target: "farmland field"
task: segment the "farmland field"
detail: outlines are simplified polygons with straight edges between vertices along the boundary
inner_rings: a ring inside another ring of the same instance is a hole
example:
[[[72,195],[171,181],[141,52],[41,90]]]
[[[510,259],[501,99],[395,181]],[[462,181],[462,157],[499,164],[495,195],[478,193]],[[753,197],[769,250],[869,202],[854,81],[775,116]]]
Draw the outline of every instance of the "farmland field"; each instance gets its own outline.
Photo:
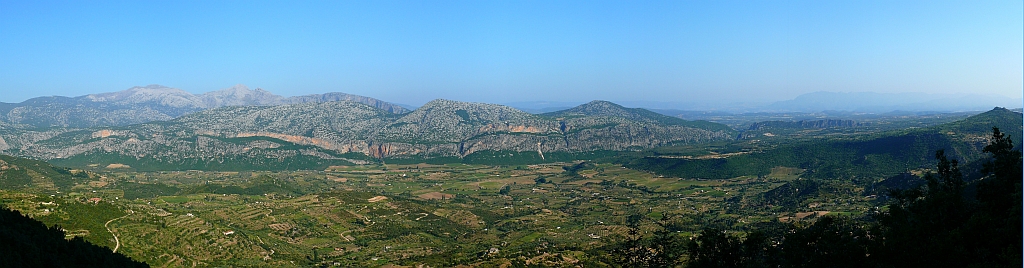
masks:
[[[75,185],[70,192],[36,193],[2,192],[2,203],[51,224],[58,224],[94,243],[113,248],[115,234],[120,242],[118,251],[156,267],[228,266],[238,265],[271,267],[321,265],[336,266],[426,265],[436,267],[469,264],[492,266],[510,264],[577,265],[588,263],[599,264],[608,257],[606,249],[627,239],[627,216],[642,215],[642,229],[653,231],[661,222],[672,221],[681,224],[680,235],[692,235],[711,225],[738,230],[759,222],[796,221],[826,214],[857,215],[868,212],[872,200],[852,192],[848,194],[821,195],[785,205],[764,205],[766,193],[800,179],[801,169],[776,166],[768,176],[747,176],[718,180],[697,180],[665,177],[612,164],[580,161],[532,165],[504,166],[445,164],[335,166],[323,171],[239,172],[107,172],[100,178]],[[89,221],[73,220],[88,215]]]

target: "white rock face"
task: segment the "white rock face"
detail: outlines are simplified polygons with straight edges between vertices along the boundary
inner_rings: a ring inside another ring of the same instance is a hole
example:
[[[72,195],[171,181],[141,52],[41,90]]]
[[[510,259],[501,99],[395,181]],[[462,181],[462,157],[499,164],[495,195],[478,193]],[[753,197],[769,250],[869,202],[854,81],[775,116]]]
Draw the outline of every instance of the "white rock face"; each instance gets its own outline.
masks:
[[[190,93],[180,89],[172,88],[159,85],[151,85],[143,87],[135,87],[122,91],[88,95],[84,98],[97,102],[106,102],[124,105],[152,103],[178,108],[204,108],[201,99]]]
[[[264,105],[271,105],[282,104],[283,97],[271,93],[262,89],[258,88],[254,90],[250,90],[247,86],[239,84],[229,88],[202,94],[198,96],[202,101],[205,108],[213,108],[229,106]]]
[[[371,98],[341,93],[331,93],[301,96],[286,98],[259,88],[253,90],[240,84],[229,88],[197,95],[179,89],[158,85],[135,87],[122,91],[73,97],[65,97],[57,96],[36,98],[31,101],[16,104],[0,113],[0,123],[7,123],[32,127],[64,127],[83,128],[103,126],[122,126],[148,122],[169,120],[188,114],[210,109],[228,106],[270,106],[301,103],[321,103],[347,100],[366,104],[390,113],[404,113],[409,111],[394,104]]]

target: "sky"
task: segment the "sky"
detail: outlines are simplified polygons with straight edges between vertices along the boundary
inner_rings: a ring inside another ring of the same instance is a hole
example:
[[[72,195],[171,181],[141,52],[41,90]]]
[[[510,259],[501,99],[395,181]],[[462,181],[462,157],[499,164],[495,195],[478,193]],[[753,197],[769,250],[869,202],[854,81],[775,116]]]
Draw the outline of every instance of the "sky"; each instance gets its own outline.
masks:
[[[1024,87],[1024,6],[1018,1],[277,1],[0,1],[0,102],[19,102],[33,97],[54,95],[73,96],[122,90],[156,83],[200,94],[241,84],[286,96],[333,92],[347,92],[415,106],[436,98],[495,103],[534,101],[582,102],[597,99],[640,102],[762,102],[784,100],[812,91],[966,93],[1021,98]]]

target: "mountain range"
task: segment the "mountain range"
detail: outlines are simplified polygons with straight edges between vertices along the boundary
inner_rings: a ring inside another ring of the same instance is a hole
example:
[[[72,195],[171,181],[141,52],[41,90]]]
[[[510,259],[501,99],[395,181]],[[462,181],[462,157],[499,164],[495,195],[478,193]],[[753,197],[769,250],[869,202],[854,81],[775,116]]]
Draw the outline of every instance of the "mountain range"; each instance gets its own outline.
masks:
[[[774,101],[744,102],[725,100],[683,100],[667,98],[660,101],[616,101],[616,103],[631,107],[640,107],[671,116],[679,116],[684,118],[695,113],[706,114],[722,114],[727,115],[757,113],[788,113],[797,112],[804,113],[877,114],[900,113],[984,111],[997,107],[1019,108],[1023,106],[1024,100],[1020,97],[1011,98],[1000,96],[973,94],[945,94],[912,92],[906,93],[860,92],[826,92],[822,91],[802,94],[788,100]],[[532,113],[542,113],[560,110],[573,106],[574,102],[542,101],[531,102],[510,102],[505,104]]]
[[[229,88],[196,95],[183,90],[159,85],[139,86],[120,91],[72,97],[54,96],[33,98],[20,103],[0,103],[0,125],[16,126],[22,128],[41,128],[60,127],[83,128],[105,126],[123,126],[154,121],[170,120],[187,114],[209,109],[230,106],[264,106],[345,100],[363,103],[396,114],[404,114],[416,108],[367,97],[337,92],[331,93],[284,97],[259,88],[252,89],[240,84]],[[997,107],[1021,107],[1022,99],[965,94],[889,93],[861,92],[814,92],[801,95],[789,100],[758,104],[752,103],[715,104],[710,102],[673,102],[669,100],[658,102],[622,102],[637,107],[645,107],[666,115],[685,118],[696,110],[729,114],[757,112],[801,112],[880,113],[926,111],[934,112],[949,111],[981,111]],[[576,106],[580,102],[534,101],[530,102],[512,102],[505,105],[534,114],[552,113]]]
[[[606,101],[594,101],[566,109],[537,109],[529,113],[509,106],[438,99],[412,110],[377,99],[343,93],[331,93],[289,97],[279,96],[262,89],[250,89],[243,85],[197,95],[178,89],[157,85],[150,85],[121,91],[72,97],[38,97],[19,103],[0,103],[0,153],[73,165],[125,164],[208,168],[212,166],[260,167],[319,166],[396,159],[462,158],[482,155],[518,157],[522,155],[542,159],[553,155],[605,151],[634,151],[670,145],[704,143],[732,139],[738,132],[726,125],[704,121],[691,121],[639,108],[628,108]],[[946,97],[915,98],[914,94],[844,93],[819,92],[803,95],[791,101],[780,102],[767,106],[780,110],[809,110],[830,108],[834,110],[868,110],[902,104],[910,108],[917,103],[941,103]],[[973,107],[969,97],[958,108]]]
[[[635,108],[627,108],[605,101],[594,101],[564,111],[535,115],[502,105],[441,100],[434,100],[411,112],[395,113],[399,108],[371,102],[346,100],[323,102],[323,98],[280,100],[261,90],[249,91],[237,90],[232,94],[217,94],[193,99],[182,97],[171,101],[166,97],[161,98],[161,107],[185,107],[189,109],[220,105],[225,107],[203,110],[168,120],[128,125],[81,128],[64,127],[30,128],[0,125],[0,153],[16,155],[70,165],[98,165],[121,164],[140,166],[175,166],[180,168],[221,166],[254,167],[321,166],[331,164],[360,163],[382,159],[465,157],[478,153],[530,154],[543,159],[546,154],[637,150],[677,144],[703,143],[731,139],[737,132],[724,125],[703,121],[689,121]],[[152,99],[131,94],[87,96],[81,99],[95,98],[112,105],[152,103]],[[241,100],[256,105],[230,106]],[[268,105],[286,101],[298,102],[294,104]],[[166,95],[177,91],[158,89]]]
[[[208,109],[230,106],[264,106],[316,102],[326,102],[343,100],[364,103],[391,113],[405,113],[409,110],[400,106],[372,98],[342,93],[331,93],[289,97],[278,96],[260,88],[254,90],[240,84],[229,88],[197,95],[179,89],[156,85],[134,87],[121,91],[72,97],[54,96],[33,98],[20,103],[0,103],[0,123],[31,128],[63,127],[82,128],[102,126],[122,126],[147,122],[173,119],[183,115]]]
[[[775,102],[761,108],[763,111],[794,112],[847,111],[853,112],[884,113],[895,111],[982,111],[992,109],[992,107],[1009,107],[1014,108],[1022,106],[1022,98],[1011,98],[973,94],[938,94],[916,93],[887,93],[865,92],[814,92],[800,95],[791,100]]]

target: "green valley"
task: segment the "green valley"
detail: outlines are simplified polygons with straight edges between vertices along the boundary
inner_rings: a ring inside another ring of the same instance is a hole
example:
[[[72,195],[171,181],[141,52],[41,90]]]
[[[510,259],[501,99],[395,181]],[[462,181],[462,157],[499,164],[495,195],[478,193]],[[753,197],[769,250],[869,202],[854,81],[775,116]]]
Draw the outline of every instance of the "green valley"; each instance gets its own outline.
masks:
[[[971,117],[926,128],[867,133],[854,136],[780,139],[764,141],[744,140],[633,151],[597,151],[586,153],[547,153],[543,158],[535,152],[482,151],[459,158],[362,158],[363,164],[321,162],[268,170],[255,170],[250,166],[212,165],[165,169],[125,158],[123,166],[70,162],[76,169],[54,167],[44,162],[3,156],[1,203],[50,225],[60,225],[69,237],[78,237],[156,267],[229,266],[261,267],[366,266],[446,267],[464,265],[483,267],[568,266],[598,267],[628,265],[623,249],[658,239],[703,237],[708,227],[743,235],[771,226],[808,226],[825,217],[870,220],[890,198],[882,189],[907,189],[915,184],[894,179],[934,170],[933,151],[944,149],[963,163],[980,163],[988,159],[982,151],[993,124],[1014,133],[1021,133],[1021,113],[997,109]],[[679,264],[694,258],[678,255]],[[1018,145],[1020,135],[1010,135]]]

